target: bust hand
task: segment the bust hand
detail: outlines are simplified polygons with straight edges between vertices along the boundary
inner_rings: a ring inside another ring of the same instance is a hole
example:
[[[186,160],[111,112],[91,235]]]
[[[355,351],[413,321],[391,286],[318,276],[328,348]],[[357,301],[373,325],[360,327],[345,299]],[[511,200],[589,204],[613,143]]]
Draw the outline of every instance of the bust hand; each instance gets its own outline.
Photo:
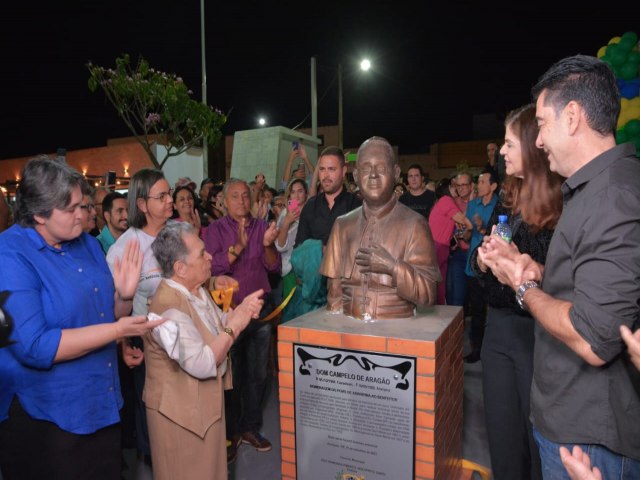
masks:
[[[375,273],[392,275],[396,260],[384,247],[377,243],[372,243],[371,247],[363,247],[359,248],[355,258],[356,264],[361,267],[361,273]]]

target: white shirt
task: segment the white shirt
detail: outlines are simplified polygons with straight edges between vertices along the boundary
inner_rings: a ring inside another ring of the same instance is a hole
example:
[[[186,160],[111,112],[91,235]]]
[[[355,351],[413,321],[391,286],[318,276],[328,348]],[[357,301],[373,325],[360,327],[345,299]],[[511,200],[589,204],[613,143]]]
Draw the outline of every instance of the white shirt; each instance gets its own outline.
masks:
[[[168,321],[152,330],[152,335],[154,339],[165,351],[170,358],[178,363],[182,369],[195,378],[204,379],[224,375],[227,364],[226,358],[219,367],[220,373],[216,365],[216,360],[213,350],[206,344],[192,320],[187,314],[173,308],[163,312],[155,312]],[[199,295],[194,295],[182,285],[170,279],[164,279],[167,285],[183,294],[188,300],[199,316],[208,330],[217,336],[226,324],[227,313],[222,313],[220,309],[205,292],[203,287],[199,287]]]
[[[299,223],[296,219],[290,226],[287,235],[285,245],[281,247],[276,238],[275,244],[277,251],[281,253],[282,266],[281,269],[281,276],[283,277],[289,273],[292,270],[291,259],[292,252],[295,241]],[[277,228],[280,229],[287,211],[285,208],[279,216],[277,223]]]
[[[148,312],[148,306],[150,299],[154,294],[162,278],[161,273],[161,269],[152,251],[151,245],[156,238],[149,235],[140,229],[130,227],[125,231],[111,247],[108,252],[106,258],[109,267],[113,275],[115,258],[122,258],[126,245],[131,240],[136,238],[139,242],[141,251],[143,255],[143,262],[138,285],[133,300],[133,315],[146,315]]]

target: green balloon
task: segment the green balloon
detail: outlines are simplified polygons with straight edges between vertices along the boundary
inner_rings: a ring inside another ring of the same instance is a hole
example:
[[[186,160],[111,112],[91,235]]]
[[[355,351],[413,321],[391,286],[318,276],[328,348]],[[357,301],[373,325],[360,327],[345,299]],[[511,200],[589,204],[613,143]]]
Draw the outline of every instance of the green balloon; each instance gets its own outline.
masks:
[[[625,80],[631,80],[638,77],[638,64],[627,62],[619,68],[619,77]]]
[[[612,66],[612,69],[616,78],[621,78],[621,67],[619,66]]]
[[[617,144],[621,144],[627,142],[629,137],[628,136],[625,132],[622,128],[616,131],[616,142]]]
[[[621,36],[621,40],[629,40],[634,44],[638,42],[638,36],[635,32],[629,31],[630,32],[626,32]]]
[[[626,38],[622,38],[618,44],[619,49],[622,50],[627,53],[632,50],[632,48],[636,45],[637,41],[632,41],[634,40],[628,37]]]
[[[617,48],[611,55],[611,60],[613,65],[619,67],[620,67],[626,63],[628,54],[627,51],[626,51],[621,48]]]
[[[640,120],[636,119],[633,119],[626,123],[624,127],[624,131],[630,139],[636,137],[640,138]]]
[[[627,58],[627,63],[632,63],[637,65],[640,64],[640,52],[638,51],[630,51]]]

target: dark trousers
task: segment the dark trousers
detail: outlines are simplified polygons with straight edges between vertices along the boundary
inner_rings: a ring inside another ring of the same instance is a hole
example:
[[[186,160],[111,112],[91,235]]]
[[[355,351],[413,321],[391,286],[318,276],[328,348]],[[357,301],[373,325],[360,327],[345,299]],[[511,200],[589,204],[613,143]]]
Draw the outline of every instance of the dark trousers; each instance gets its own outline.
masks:
[[[233,388],[225,392],[225,401],[227,438],[231,439],[233,435],[251,431],[259,431],[262,426],[262,412],[267,384],[272,328],[272,323],[253,320],[239,336],[230,350],[230,355],[232,364]],[[260,319],[264,317],[273,311],[274,306],[271,295],[265,295],[265,300]]]
[[[139,366],[135,367],[133,375],[135,394],[134,399],[135,421],[135,430],[136,448],[138,453],[146,455],[151,455],[149,437],[146,414],[146,407],[142,399],[144,388],[146,371],[146,367],[144,362]]]
[[[541,479],[540,457],[532,433],[532,426],[529,419],[530,407],[530,393],[533,370],[534,318],[518,315],[508,309],[489,308],[481,353],[485,418],[490,450],[492,472],[495,480],[528,479]]]
[[[102,429],[92,434],[84,435],[74,434],[63,430],[51,422],[33,419],[23,409],[15,397],[9,412],[9,419],[0,423],[0,470],[4,480],[85,480],[112,480],[120,478],[121,470],[120,425],[116,424]]]
[[[486,320],[486,292],[484,287],[476,277],[471,277],[467,276],[467,303],[468,309],[467,314],[471,317],[470,330],[470,341],[473,352],[480,352],[483,340]]]
[[[446,300],[448,305],[465,306],[466,293],[467,287],[467,278],[465,271],[468,251],[458,248],[449,255],[446,283]],[[465,314],[466,316],[466,307]]]

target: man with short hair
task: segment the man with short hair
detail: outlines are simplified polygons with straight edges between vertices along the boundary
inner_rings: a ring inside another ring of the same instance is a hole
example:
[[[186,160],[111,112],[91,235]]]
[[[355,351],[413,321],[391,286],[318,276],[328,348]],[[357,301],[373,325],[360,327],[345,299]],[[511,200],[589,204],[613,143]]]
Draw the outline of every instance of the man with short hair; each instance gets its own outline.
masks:
[[[498,198],[495,192],[498,187],[498,180],[495,172],[486,172],[479,175],[477,185],[478,196],[467,204],[466,215],[474,228],[465,232],[464,239],[469,242],[469,252],[471,252],[482,243],[483,238],[487,233],[487,226],[497,202]],[[481,282],[475,276],[470,267],[469,260],[471,256],[467,255],[467,263],[465,269],[465,273],[467,277],[467,295],[468,315],[471,316],[470,334],[471,352],[464,357],[465,362],[474,363],[480,359],[480,355],[486,319],[486,292]]]
[[[425,177],[421,165],[416,163],[409,166],[407,173],[407,183],[408,187],[407,191],[400,196],[399,201],[413,210],[420,214],[428,220],[429,214],[435,202],[435,193],[426,188]]]
[[[322,187],[322,192],[308,199],[304,206],[300,215],[298,230],[296,237],[295,246],[299,246],[307,239],[321,240],[323,247],[327,242],[331,229],[336,218],[360,206],[362,202],[358,197],[344,188],[344,184],[347,168],[343,151],[339,147],[329,146],[322,151],[318,160],[318,177]]]
[[[240,288],[233,295],[233,305],[239,305],[246,296],[259,289],[264,289],[264,305],[258,320],[253,320],[238,337],[230,352],[234,382],[234,388],[228,392],[226,406],[227,438],[232,441],[232,452],[230,458],[234,457],[233,451],[241,442],[249,444],[259,451],[269,451],[272,447],[271,442],[260,433],[262,425],[262,410],[267,380],[272,323],[260,321],[275,308],[269,278],[269,273],[280,274],[281,258],[274,245],[278,232],[274,222],[268,224],[262,219],[253,217],[250,210],[251,196],[248,184],[243,180],[232,178],[225,183],[223,191],[227,215],[210,224],[204,233],[206,250],[212,255],[212,275],[228,275],[238,282]]]
[[[111,192],[105,196],[102,205],[103,219],[105,224],[97,238],[100,243],[106,256],[109,249],[115,242],[128,228],[128,203],[126,197],[122,194],[118,192]]]
[[[478,250],[481,259],[501,282],[514,289],[518,303],[536,318],[533,382],[531,389],[531,419],[542,462],[544,478],[567,478],[559,454],[559,446],[569,447],[578,444],[588,449],[592,464],[598,466],[604,479],[640,479],[640,391],[637,385],[637,372],[631,364],[620,336],[620,327],[637,328],[640,317],[640,165],[633,143],[616,144],[616,127],[621,106],[620,95],[615,76],[608,65],[595,57],[577,55],[562,59],[551,67],[532,89],[536,103],[536,117],[539,128],[536,145],[547,153],[551,170],[567,178],[562,186],[563,210],[549,246],[545,264],[539,264],[495,236]]]
[[[500,149],[497,143],[491,142],[486,146],[487,156],[487,162],[482,173],[492,173],[496,176],[499,185],[503,182],[506,174],[506,169],[504,157],[500,153]]]
[[[93,192],[93,203],[95,207],[96,213],[96,225],[91,234],[97,236],[103,228],[105,224],[103,215],[102,206],[103,201],[106,196],[110,191],[108,187],[102,186],[97,186]]]

